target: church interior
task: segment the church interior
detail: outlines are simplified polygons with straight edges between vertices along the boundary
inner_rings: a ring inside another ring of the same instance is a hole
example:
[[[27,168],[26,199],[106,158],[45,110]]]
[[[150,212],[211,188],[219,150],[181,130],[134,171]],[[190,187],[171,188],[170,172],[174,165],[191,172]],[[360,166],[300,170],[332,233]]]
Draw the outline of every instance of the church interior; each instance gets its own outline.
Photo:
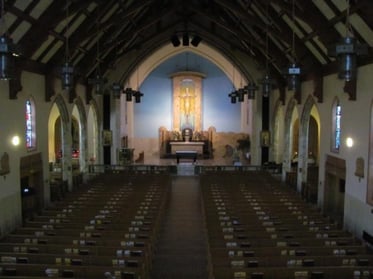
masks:
[[[0,278],[34,279],[47,277],[62,278],[152,279],[191,278],[200,279],[373,278],[373,80],[373,0],[96,0],[0,0]]]

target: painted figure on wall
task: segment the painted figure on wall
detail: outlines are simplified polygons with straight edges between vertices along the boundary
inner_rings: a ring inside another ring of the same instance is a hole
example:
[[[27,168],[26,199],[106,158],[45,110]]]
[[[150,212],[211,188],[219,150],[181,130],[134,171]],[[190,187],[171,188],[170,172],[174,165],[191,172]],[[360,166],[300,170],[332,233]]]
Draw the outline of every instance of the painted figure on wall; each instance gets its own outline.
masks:
[[[181,81],[180,90],[180,124],[181,130],[182,130],[186,128],[191,128],[193,131],[195,127],[194,121],[195,123],[195,100],[196,96],[195,92],[195,88],[193,80],[189,79],[185,79]]]
[[[196,72],[178,72],[171,75],[173,82],[173,117],[172,130],[182,132],[185,128],[189,128],[193,131],[202,131],[202,79],[204,78],[204,74]]]

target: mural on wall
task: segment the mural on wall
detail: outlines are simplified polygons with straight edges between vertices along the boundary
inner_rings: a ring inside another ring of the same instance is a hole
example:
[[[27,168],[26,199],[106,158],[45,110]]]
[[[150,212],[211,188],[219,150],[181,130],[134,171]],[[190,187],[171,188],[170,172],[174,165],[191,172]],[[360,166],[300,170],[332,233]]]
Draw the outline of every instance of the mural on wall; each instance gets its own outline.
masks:
[[[202,95],[202,79],[204,76],[203,74],[196,72],[179,72],[172,75],[173,83],[173,131],[180,131],[186,128],[190,128],[194,131],[201,131],[202,127],[202,107],[201,103]]]

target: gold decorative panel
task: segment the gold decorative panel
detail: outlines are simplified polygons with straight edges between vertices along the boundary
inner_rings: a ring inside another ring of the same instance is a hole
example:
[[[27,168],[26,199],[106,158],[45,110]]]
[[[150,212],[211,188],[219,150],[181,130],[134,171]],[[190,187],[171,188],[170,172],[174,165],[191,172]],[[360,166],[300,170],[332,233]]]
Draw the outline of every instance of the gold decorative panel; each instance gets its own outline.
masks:
[[[205,76],[203,74],[196,72],[179,72],[170,76],[173,80],[173,131],[180,131],[186,128],[190,128],[194,131],[202,131],[202,80]]]

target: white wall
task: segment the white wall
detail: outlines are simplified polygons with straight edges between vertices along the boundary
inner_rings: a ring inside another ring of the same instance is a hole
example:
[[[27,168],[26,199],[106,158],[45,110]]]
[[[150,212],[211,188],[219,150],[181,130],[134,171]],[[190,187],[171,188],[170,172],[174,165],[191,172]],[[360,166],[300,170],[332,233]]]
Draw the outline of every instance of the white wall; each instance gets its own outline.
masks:
[[[48,119],[53,102],[53,97],[51,102],[45,102],[45,80],[43,76],[28,72],[22,72],[21,78],[22,90],[18,92],[16,100],[9,100],[8,81],[0,81],[0,102],[1,106],[0,121],[0,158],[5,151],[9,154],[10,162],[10,173],[0,177],[0,236],[11,231],[22,222],[20,187],[20,158],[37,153],[41,153],[43,162],[43,176],[45,203],[49,201],[49,192],[48,137]],[[31,95],[35,104],[36,115],[36,149],[32,151],[28,151],[25,146],[25,102]],[[21,139],[20,145],[16,147],[11,144],[11,137],[17,134]],[[80,97],[85,100],[84,88],[77,85],[77,90]],[[67,100],[67,96],[64,96],[65,102],[71,116],[73,104],[69,104]],[[56,81],[56,89],[57,94],[62,93],[66,94],[60,90],[60,82]]]
[[[323,89],[323,103],[315,103],[320,116],[320,150],[319,173],[319,206],[323,205],[323,198],[325,178],[325,162],[327,155],[335,156],[346,161],[346,173],[345,212],[344,222],[345,228],[360,236],[363,229],[373,235],[372,208],[366,202],[368,166],[369,142],[370,111],[373,98],[372,89],[373,64],[360,68],[358,72],[357,95],[357,101],[350,101],[348,94],[343,91],[344,85],[344,81],[337,79],[337,75],[331,75],[324,78]],[[332,110],[333,101],[336,96],[339,98],[342,109],[342,144],[339,153],[335,153],[331,152]],[[304,104],[308,96],[313,93],[314,89],[313,82],[309,81],[302,84],[302,103],[297,106],[299,116],[302,113]],[[356,161],[358,157],[364,158],[364,170],[365,176],[360,179],[355,175]],[[348,148],[345,143],[346,137],[352,137],[354,141],[354,147]],[[278,91],[272,96],[271,105],[274,114],[275,104],[278,98]],[[293,93],[287,91],[285,106],[285,112]]]

